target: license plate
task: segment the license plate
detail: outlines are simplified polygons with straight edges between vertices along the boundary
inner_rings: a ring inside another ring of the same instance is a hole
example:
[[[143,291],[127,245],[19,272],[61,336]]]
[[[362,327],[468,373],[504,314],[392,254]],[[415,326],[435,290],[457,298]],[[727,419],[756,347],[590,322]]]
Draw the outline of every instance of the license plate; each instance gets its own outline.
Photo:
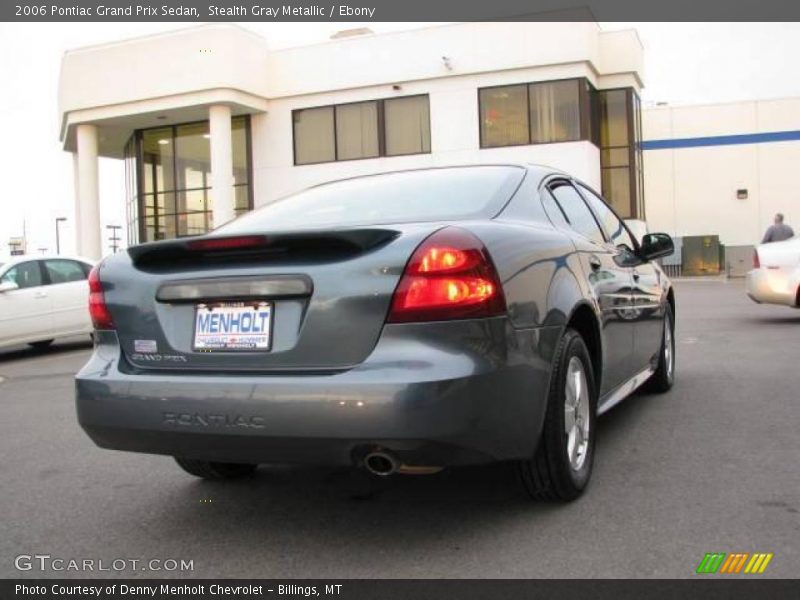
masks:
[[[199,351],[268,351],[271,346],[271,334],[273,305],[267,302],[230,302],[232,303],[198,304],[195,311],[194,350]]]

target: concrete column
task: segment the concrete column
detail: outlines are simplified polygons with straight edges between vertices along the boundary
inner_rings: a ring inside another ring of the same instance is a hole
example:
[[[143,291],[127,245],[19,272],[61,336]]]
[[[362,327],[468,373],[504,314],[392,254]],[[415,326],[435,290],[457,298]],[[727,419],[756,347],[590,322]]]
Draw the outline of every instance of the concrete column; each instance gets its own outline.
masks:
[[[223,105],[214,105],[209,108],[211,167],[212,188],[213,196],[213,224],[214,228],[218,227],[235,218],[233,184],[232,143],[231,118],[231,111],[229,106]]]
[[[75,223],[77,242],[77,251],[79,255],[92,259],[99,260],[102,256],[99,197],[98,162],[98,135],[97,126],[90,124],[79,124],[76,131],[77,151],[74,158],[76,199],[75,210]]]

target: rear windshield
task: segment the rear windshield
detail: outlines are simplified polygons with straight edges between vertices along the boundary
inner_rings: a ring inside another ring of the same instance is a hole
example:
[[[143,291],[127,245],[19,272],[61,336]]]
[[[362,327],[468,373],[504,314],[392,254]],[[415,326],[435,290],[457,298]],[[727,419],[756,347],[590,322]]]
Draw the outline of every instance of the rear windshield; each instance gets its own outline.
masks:
[[[410,171],[355,178],[317,186],[279,200],[239,218],[215,231],[223,234],[274,230],[315,229],[359,225],[430,221],[463,220],[492,217],[499,212],[517,188],[525,172],[523,168],[511,166],[473,166]]]

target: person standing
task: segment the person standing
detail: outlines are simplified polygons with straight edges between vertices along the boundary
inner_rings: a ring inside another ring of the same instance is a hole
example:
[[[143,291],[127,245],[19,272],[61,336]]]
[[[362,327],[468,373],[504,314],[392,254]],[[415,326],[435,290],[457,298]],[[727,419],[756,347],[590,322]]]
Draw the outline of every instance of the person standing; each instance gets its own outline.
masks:
[[[769,226],[766,231],[761,243],[766,243],[783,241],[794,237],[794,231],[790,226],[784,223],[784,215],[781,213],[777,213],[774,218],[774,224]]]

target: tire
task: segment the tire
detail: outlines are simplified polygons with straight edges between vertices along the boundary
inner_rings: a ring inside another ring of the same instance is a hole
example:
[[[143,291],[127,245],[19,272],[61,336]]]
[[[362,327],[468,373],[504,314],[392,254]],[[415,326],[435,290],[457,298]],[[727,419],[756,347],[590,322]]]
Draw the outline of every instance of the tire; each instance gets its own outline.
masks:
[[[43,340],[29,343],[29,347],[30,346],[35,349],[40,350],[48,348],[54,341],[54,339],[46,339],[48,340]]]
[[[519,471],[524,488],[531,497],[537,500],[560,501],[570,501],[580,497],[588,484],[592,473],[595,444],[597,392],[592,364],[587,348],[581,336],[574,330],[567,328],[556,349],[547,402],[545,421],[538,447],[532,459],[518,462]],[[567,428],[569,415],[572,414],[572,427]],[[578,393],[568,393],[569,389],[574,391],[579,380]],[[574,397],[580,398],[575,404]]]
[[[656,370],[647,382],[645,387],[647,391],[658,393],[664,393],[670,390],[674,384],[675,370],[675,349],[674,326],[674,318],[671,305],[667,304],[664,320],[664,325],[662,335],[662,343],[659,352],[658,364]]]
[[[186,472],[197,477],[209,480],[224,480],[242,478],[251,475],[255,472],[257,465],[251,464],[245,464],[214,462],[175,457],[177,464]]]

